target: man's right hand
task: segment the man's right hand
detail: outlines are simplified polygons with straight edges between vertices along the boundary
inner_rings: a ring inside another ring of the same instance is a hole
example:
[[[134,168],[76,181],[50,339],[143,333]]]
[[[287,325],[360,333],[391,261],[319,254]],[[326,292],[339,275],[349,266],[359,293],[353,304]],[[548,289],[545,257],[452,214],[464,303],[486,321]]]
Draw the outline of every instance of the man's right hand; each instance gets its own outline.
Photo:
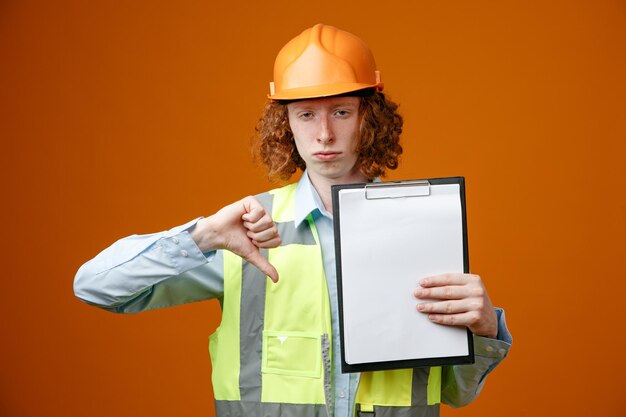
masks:
[[[274,282],[278,282],[278,274],[276,270],[259,252],[259,248],[273,248],[280,245],[281,240],[276,227],[270,215],[259,202],[256,198],[250,196],[223,208],[210,217],[199,220],[191,234],[192,238],[203,252],[218,249],[226,249],[238,255],[258,268]]]

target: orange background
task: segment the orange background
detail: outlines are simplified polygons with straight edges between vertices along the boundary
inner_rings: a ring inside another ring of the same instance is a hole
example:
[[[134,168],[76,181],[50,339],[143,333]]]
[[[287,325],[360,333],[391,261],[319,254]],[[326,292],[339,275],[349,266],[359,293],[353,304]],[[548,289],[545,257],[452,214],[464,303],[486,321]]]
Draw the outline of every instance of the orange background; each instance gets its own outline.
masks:
[[[332,24],[360,35],[373,49],[389,95],[400,103],[405,122],[403,162],[391,179],[462,175],[467,179],[471,269],[483,276],[495,305],[504,306],[515,341],[508,359],[491,375],[481,396],[465,409],[442,408],[443,416],[625,416],[623,347],[626,237],[625,159],[626,121],[626,3],[622,1],[367,1],[355,2],[67,1],[4,1],[0,3],[0,121],[3,204],[3,264],[10,266],[2,278],[0,363],[0,416],[200,416],[213,415],[207,337],[218,324],[219,310],[216,301],[121,317],[86,306],[73,297],[72,280],[79,266],[121,236],[167,229],[200,215],[207,215],[240,197],[270,188],[261,169],[250,164],[249,141],[267,92],[274,55],[287,40],[317,22]]]

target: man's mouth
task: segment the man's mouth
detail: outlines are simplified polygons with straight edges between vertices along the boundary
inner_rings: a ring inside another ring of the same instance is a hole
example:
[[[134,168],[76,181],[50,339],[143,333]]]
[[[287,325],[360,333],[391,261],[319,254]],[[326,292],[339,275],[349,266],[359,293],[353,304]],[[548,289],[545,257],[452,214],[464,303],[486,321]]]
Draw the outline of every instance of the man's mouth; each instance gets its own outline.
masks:
[[[340,152],[328,151],[322,151],[314,153],[314,157],[315,157],[320,160],[325,161],[330,161],[335,159],[341,154]]]

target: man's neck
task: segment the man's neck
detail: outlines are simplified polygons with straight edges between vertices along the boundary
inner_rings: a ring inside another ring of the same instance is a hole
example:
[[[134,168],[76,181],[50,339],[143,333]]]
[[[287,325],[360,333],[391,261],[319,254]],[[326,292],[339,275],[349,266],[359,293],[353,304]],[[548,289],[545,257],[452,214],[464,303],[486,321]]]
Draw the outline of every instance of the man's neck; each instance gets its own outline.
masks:
[[[359,170],[349,175],[336,178],[329,178],[309,173],[309,178],[313,186],[316,190],[327,212],[332,213],[332,202],[331,185],[367,182],[367,179]]]

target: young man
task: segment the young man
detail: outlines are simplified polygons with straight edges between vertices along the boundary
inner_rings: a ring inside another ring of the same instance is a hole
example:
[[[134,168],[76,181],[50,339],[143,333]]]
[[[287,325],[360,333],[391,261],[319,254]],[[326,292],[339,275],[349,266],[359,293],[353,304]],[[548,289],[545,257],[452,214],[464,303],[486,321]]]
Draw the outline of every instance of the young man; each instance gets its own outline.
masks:
[[[502,311],[493,308],[479,276],[467,274],[449,274],[422,278],[415,292],[416,308],[436,323],[467,326],[474,334],[476,363],[472,365],[344,374],[340,370],[337,295],[330,187],[334,184],[370,181],[397,167],[402,119],[396,112],[397,106],[381,93],[383,86],[369,48],[358,37],[330,26],[316,25],[290,41],[277,56],[269,100],[257,128],[257,154],[274,178],[287,179],[300,168],[304,172],[299,182],[230,204],[209,217],[197,219],[165,232],[122,239],[82,266],[75,279],[75,292],[81,300],[114,312],[129,313],[213,298],[219,299],[223,308],[222,323],[209,340],[217,416],[349,416],[353,414],[389,416],[438,416],[440,401],[456,406],[465,405],[478,394],[486,376],[506,355],[511,342]],[[438,300],[423,303],[422,298]]]

